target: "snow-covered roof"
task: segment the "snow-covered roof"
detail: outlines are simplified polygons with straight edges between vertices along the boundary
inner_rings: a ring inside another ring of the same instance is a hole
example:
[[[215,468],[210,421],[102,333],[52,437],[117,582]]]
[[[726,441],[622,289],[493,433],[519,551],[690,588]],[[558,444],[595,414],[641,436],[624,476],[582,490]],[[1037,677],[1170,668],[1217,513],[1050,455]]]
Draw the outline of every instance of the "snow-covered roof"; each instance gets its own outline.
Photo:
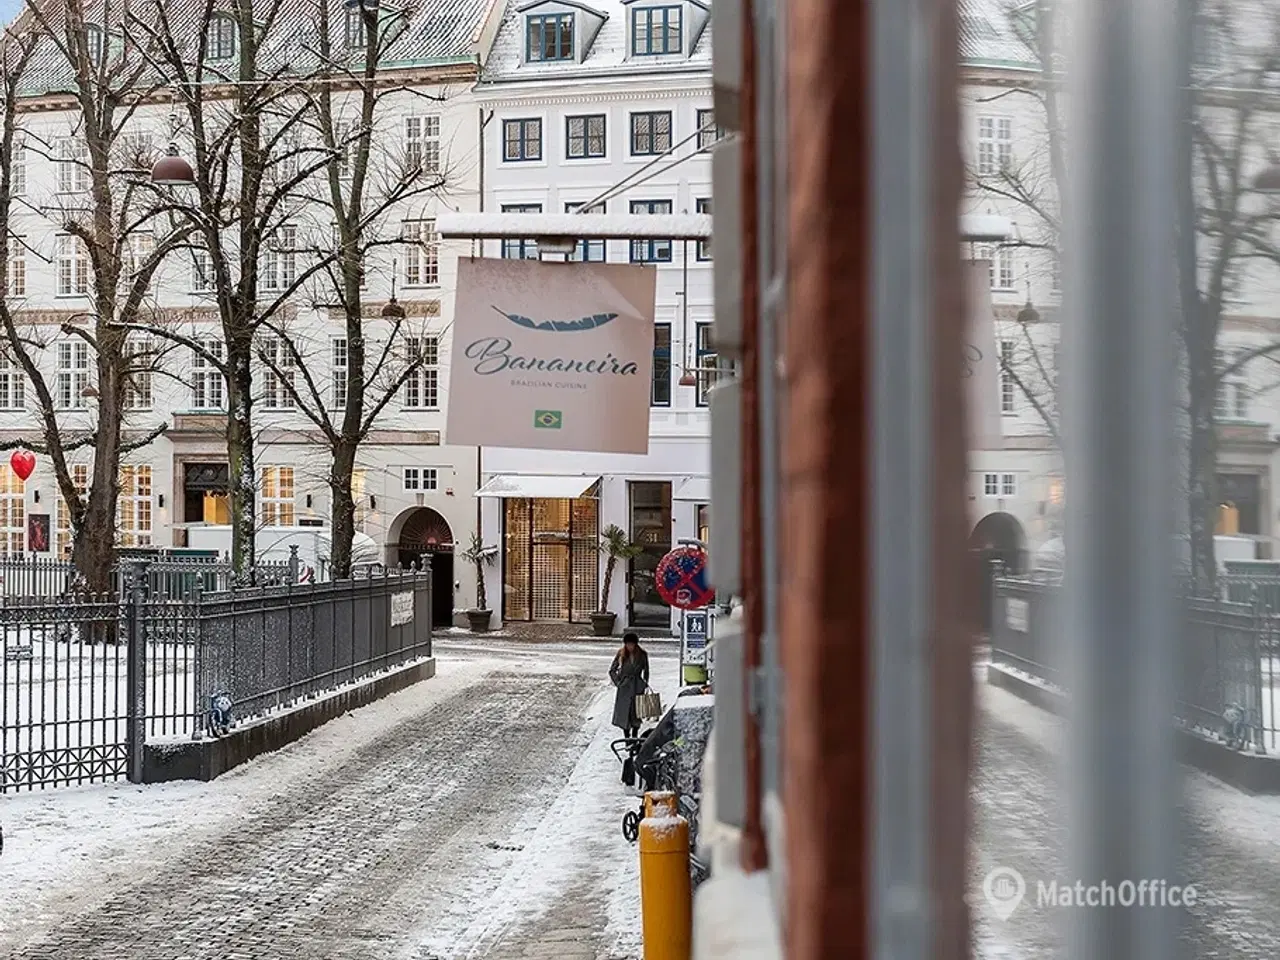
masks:
[[[958,0],[959,28],[959,53],[962,64],[973,66],[1007,67],[1018,69],[1037,69],[1037,57],[1014,29],[1014,15],[1024,15],[1029,5],[1026,0]]]
[[[477,40],[486,17],[496,15],[492,7],[503,0],[388,0],[382,5],[383,17],[402,14],[405,26],[387,44],[380,63],[384,69],[477,62],[479,53]],[[194,63],[198,30],[206,8],[205,0],[140,0],[123,12],[124,8],[104,0],[89,0],[84,11],[87,24],[106,24],[113,56],[126,58],[129,63],[140,65],[146,61],[138,47],[150,44],[150,32],[142,24],[157,23],[161,5],[174,36],[191,35],[190,62]],[[316,73],[321,63],[317,56],[317,0],[278,0],[279,8],[259,54],[263,67],[283,65],[286,73],[304,76]],[[52,39],[44,39],[24,74],[23,93],[33,95],[71,91],[74,82],[69,63]],[[328,0],[330,32],[335,53],[346,48],[346,9],[342,0]],[[62,8],[47,0],[42,8],[58,29]],[[234,71],[229,63],[205,63],[211,81],[219,78],[215,70]],[[18,22],[36,29],[36,22],[29,12]],[[220,0],[215,9],[232,10],[230,0]],[[120,37],[132,38],[127,45]]]
[[[482,74],[483,81],[496,83],[568,77],[704,72],[709,74],[712,60],[711,31],[709,17],[702,16],[706,24],[700,27],[687,17],[684,28],[699,30],[691,55],[628,57],[627,42],[628,10],[641,0],[595,0],[582,4],[561,0],[561,5],[585,7],[605,18],[581,61],[524,62],[525,30],[523,20],[530,3],[526,0],[510,0]],[[692,0],[683,0],[692,6],[706,11],[708,5]],[[646,0],[648,5],[670,5],[671,1]]]

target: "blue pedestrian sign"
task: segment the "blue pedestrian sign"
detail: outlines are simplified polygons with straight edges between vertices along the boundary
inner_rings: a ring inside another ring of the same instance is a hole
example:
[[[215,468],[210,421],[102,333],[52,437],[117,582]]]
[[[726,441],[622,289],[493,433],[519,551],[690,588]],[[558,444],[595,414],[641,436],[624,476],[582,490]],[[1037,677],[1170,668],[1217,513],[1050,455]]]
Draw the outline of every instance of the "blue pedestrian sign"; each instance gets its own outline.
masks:
[[[685,683],[704,683],[706,679],[707,645],[711,632],[712,618],[707,608],[696,610],[684,611],[682,622],[682,675]]]

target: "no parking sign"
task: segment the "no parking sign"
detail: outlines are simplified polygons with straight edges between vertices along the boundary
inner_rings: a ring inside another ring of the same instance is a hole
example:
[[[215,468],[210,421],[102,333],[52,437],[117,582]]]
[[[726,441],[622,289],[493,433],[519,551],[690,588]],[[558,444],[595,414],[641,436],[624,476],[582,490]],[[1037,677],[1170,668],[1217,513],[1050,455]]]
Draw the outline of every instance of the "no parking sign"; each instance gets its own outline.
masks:
[[[655,586],[662,599],[671,606],[684,610],[694,610],[706,607],[714,602],[715,592],[707,580],[707,555],[704,549],[694,546],[683,546],[670,551],[659,563],[655,572]]]

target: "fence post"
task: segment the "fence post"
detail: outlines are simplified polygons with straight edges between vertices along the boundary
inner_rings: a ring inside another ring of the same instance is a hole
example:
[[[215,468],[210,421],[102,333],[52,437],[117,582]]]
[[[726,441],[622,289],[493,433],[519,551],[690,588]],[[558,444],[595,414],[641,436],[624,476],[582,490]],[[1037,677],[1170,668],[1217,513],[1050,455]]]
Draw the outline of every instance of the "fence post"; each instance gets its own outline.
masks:
[[[288,561],[289,575],[291,584],[297,584],[300,574],[300,562],[297,544],[290,544],[290,556]]]
[[[146,706],[145,699],[146,663],[146,622],[143,612],[147,566],[146,561],[135,561],[129,565],[129,587],[125,602],[126,636],[128,645],[126,686],[128,699],[126,716],[127,778],[130,783],[142,783],[146,734],[145,725]]]

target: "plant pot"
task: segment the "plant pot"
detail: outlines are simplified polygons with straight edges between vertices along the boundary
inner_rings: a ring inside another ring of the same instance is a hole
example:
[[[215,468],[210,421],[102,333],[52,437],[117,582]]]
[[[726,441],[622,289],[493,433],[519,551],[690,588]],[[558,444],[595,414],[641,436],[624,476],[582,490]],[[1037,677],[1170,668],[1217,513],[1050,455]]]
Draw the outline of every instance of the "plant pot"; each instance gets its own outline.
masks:
[[[489,632],[492,614],[491,610],[482,610],[472,609],[466,612],[470,631],[476,633]]]
[[[614,612],[595,612],[590,614],[594,637],[607,637],[612,636],[617,616]]]

